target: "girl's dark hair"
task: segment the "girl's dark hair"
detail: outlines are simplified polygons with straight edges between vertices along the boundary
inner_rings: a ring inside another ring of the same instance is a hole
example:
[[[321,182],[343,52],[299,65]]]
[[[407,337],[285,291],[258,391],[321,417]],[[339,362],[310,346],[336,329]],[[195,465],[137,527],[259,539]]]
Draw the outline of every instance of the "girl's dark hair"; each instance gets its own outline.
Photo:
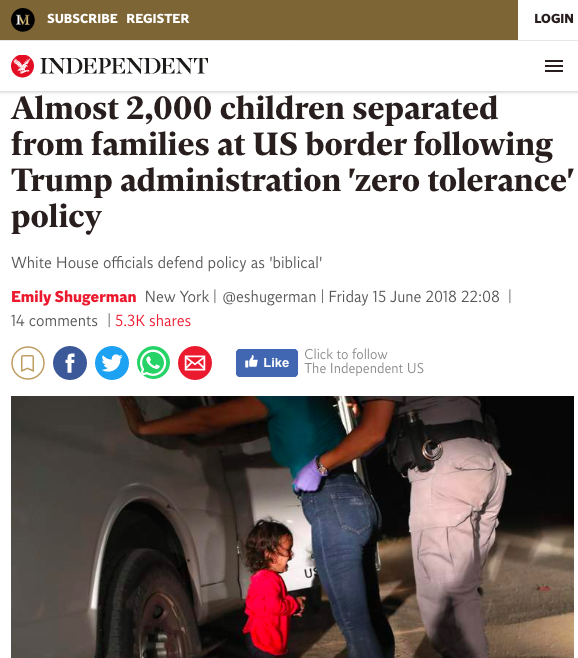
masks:
[[[277,552],[280,546],[280,542],[282,538],[287,536],[292,537],[291,531],[283,524],[271,519],[262,519],[257,522],[249,534],[245,546],[245,563],[249,570],[253,573],[266,568],[269,566],[269,559],[267,553],[272,554]]]

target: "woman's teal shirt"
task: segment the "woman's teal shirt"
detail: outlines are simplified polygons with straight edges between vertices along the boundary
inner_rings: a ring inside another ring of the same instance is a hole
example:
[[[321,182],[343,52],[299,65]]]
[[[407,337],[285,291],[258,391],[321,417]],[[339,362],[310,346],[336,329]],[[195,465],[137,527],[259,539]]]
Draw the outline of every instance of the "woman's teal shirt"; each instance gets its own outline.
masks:
[[[269,437],[272,449],[272,455],[276,462],[290,468],[293,478],[301,468],[315,457],[330,450],[339,444],[346,433],[335,406],[336,398],[316,396],[256,396],[267,408],[269,413],[268,418]]]

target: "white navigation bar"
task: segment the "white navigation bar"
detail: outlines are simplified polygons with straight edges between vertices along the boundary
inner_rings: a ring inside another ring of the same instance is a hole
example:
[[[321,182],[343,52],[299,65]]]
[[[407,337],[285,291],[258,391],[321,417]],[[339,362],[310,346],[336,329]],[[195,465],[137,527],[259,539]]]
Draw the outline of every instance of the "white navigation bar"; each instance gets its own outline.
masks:
[[[576,91],[578,87],[578,41],[385,41],[155,41],[153,50],[149,41],[28,41],[6,41],[0,45],[0,89],[7,91],[237,91],[241,92],[282,91]],[[10,66],[15,59],[22,63],[21,57],[30,58],[35,66],[33,72],[25,77],[19,77],[19,66]],[[552,74],[546,66],[547,60],[562,64],[562,70]],[[187,63],[196,62],[190,72],[178,64],[179,57]],[[142,67],[140,75],[129,59]],[[164,73],[150,73],[164,68]],[[198,62],[203,62],[201,73]]]

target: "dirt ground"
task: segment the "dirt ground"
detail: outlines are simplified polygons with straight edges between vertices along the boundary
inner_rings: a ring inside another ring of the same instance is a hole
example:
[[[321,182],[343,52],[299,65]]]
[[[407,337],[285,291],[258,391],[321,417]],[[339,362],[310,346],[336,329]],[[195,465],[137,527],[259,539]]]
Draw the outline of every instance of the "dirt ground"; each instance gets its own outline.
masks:
[[[570,658],[574,656],[573,579],[574,542],[572,527],[553,527],[532,531],[500,528],[497,542],[486,567],[484,587],[484,596],[488,636],[492,658]],[[388,540],[380,542],[381,571],[380,582],[382,598],[396,637],[396,658],[435,658],[439,655],[431,648],[425,635],[416,601],[409,538]],[[320,610],[293,621],[288,658],[346,658],[345,643],[333,620],[328,603],[323,600]],[[231,639],[218,653],[218,658],[229,658],[245,654],[235,637],[242,624],[241,616],[234,616],[229,622],[228,634]]]

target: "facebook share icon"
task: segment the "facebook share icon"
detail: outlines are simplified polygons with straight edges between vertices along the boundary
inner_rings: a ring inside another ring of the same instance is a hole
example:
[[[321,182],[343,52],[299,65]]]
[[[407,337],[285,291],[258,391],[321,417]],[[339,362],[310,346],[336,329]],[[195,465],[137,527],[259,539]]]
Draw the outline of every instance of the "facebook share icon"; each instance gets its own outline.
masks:
[[[53,361],[53,366],[56,373],[63,379],[72,380],[79,378],[85,372],[87,365],[87,360],[85,355],[79,348],[71,346],[67,346],[60,349],[55,355]]]

